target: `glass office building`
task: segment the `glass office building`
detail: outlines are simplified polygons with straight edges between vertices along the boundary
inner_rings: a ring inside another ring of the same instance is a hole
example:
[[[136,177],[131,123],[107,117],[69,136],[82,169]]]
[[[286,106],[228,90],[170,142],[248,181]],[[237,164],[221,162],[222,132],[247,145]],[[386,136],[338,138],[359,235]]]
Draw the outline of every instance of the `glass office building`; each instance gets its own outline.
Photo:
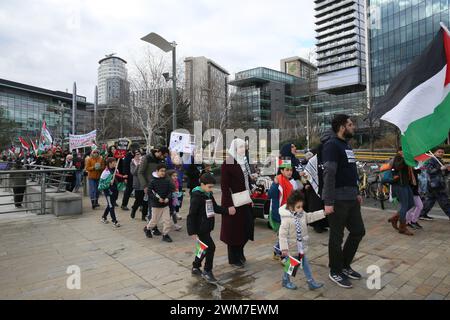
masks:
[[[407,1],[389,0],[368,0],[369,6],[369,24],[370,53],[371,93],[374,103],[385,94],[390,83],[396,75],[411,63],[414,58],[421,54],[439,30],[441,21],[448,25],[450,12],[449,11],[449,0],[411,0]]]
[[[27,85],[2,79],[0,79],[0,109],[2,109],[2,116],[14,122],[15,126],[11,140],[15,145],[19,145],[18,138],[20,136],[26,138],[35,139],[39,138],[44,119],[54,139],[62,141],[67,138],[72,129],[72,94],[59,91],[54,91]],[[85,109],[90,105],[83,96],[77,96],[76,129],[76,134],[83,134],[93,130],[92,113]],[[0,134],[8,134],[3,132],[4,128],[0,128]]]

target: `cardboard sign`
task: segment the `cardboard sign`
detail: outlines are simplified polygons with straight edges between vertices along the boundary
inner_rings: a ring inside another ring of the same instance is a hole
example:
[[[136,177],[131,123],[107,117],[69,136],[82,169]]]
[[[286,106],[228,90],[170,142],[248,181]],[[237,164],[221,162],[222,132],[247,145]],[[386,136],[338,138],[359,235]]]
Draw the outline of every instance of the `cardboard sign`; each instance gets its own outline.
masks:
[[[170,141],[169,148],[172,152],[188,154],[192,154],[195,148],[195,136],[189,134],[174,132],[172,132],[171,135]]]

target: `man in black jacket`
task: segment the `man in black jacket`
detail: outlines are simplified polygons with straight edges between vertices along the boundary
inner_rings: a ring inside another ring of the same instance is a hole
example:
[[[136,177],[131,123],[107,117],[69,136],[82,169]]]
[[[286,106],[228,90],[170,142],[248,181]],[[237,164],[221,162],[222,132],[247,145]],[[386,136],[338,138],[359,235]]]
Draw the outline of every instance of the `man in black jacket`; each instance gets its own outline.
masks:
[[[206,250],[206,255],[196,256],[193,263],[192,274],[195,275],[200,275],[207,281],[211,283],[216,283],[217,281],[212,272],[215,249],[215,244],[210,234],[214,228],[215,220],[214,218],[215,214],[228,214],[228,210],[220,206],[218,206],[213,196],[212,191],[215,183],[215,179],[211,174],[207,173],[200,177],[200,185],[192,190],[189,213],[187,219],[187,230],[189,235],[193,237],[194,240],[199,240],[209,247]],[[200,269],[202,264],[203,259],[205,259],[204,272],[202,273]]]
[[[121,208],[122,210],[127,211],[129,210],[128,205],[129,199],[133,190],[133,176],[131,173],[131,162],[134,157],[134,150],[138,148],[133,148],[133,150],[128,151],[125,157],[122,161],[122,163],[123,161],[121,174],[129,176],[128,177],[127,182],[127,186],[123,196]]]
[[[338,285],[345,288],[351,288],[352,284],[348,279],[361,279],[361,275],[355,271],[350,266],[357,251],[360,242],[365,234],[364,224],[361,215],[361,207],[362,199],[358,192],[358,178],[355,155],[347,140],[354,136],[354,126],[348,115],[336,115],[332,122],[332,128],[336,136],[331,138],[324,144],[322,153],[324,170],[323,175],[323,185],[322,196],[325,206],[325,213],[328,217],[330,227],[329,246],[329,263],[330,271],[329,278]],[[350,232],[342,249],[342,245],[345,227]]]

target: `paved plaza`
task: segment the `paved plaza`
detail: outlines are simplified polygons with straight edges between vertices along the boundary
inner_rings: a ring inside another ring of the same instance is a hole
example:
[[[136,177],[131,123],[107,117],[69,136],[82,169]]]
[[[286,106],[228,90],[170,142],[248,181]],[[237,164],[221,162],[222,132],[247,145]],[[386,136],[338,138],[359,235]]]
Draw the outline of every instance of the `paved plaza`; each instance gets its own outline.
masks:
[[[190,270],[195,242],[186,234],[187,200],[182,210],[182,232],[172,232],[173,244],[162,243],[161,238],[146,239],[142,230],[145,223],[139,220],[131,220],[128,212],[117,210],[122,227],[118,229],[100,223],[101,210],[92,211],[88,206],[89,200],[84,198],[84,215],[71,218],[57,218],[51,215],[39,216],[32,214],[17,213],[0,215],[0,299],[249,299],[253,300],[268,299],[450,299],[450,223],[448,219],[440,219],[430,222],[423,221],[424,230],[415,232],[415,236],[409,237],[396,233],[386,221],[390,212],[364,207],[363,216],[367,231],[352,267],[364,274],[364,280],[353,281],[354,289],[340,289],[328,279],[327,234],[317,234],[310,230],[310,247],[309,256],[316,279],[325,283],[325,287],[316,291],[308,291],[301,269],[294,281],[300,288],[295,291],[290,291],[281,287],[282,265],[272,259],[272,246],[276,237],[263,220],[256,220],[255,240],[246,246],[247,266],[241,270],[228,265],[226,247],[219,239],[220,217],[216,219],[216,228],[213,234],[217,246],[214,271],[221,284],[215,287],[191,275]],[[373,264],[381,269],[381,290],[368,290],[366,269]],[[67,268],[73,265],[79,266],[81,271],[81,290],[67,290]]]

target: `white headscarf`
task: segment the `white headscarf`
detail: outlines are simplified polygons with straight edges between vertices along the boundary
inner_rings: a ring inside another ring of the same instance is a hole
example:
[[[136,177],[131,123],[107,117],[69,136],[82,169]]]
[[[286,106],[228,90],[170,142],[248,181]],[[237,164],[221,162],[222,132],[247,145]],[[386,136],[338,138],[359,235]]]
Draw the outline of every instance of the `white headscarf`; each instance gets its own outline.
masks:
[[[241,146],[245,146],[245,141],[241,139],[237,138],[233,140],[228,151],[228,152],[238,163],[242,165],[246,163],[246,159],[245,155],[239,155],[237,151]]]

